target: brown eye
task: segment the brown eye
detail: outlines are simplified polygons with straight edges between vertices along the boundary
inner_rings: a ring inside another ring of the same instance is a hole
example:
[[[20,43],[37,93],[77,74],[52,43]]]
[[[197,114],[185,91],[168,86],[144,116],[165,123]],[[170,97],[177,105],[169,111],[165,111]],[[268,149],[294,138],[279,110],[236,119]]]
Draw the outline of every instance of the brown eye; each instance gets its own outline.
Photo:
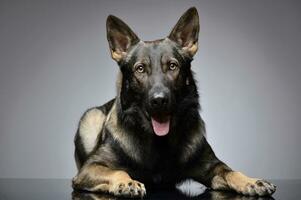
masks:
[[[176,63],[172,62],[169,64],[169,70],[173,71],[177,69],[177,67],[178,67]]]
[[[135,68],[136,72],[140,73],[144,73],[145,71],[145,66],[142,64],[137,64]]]

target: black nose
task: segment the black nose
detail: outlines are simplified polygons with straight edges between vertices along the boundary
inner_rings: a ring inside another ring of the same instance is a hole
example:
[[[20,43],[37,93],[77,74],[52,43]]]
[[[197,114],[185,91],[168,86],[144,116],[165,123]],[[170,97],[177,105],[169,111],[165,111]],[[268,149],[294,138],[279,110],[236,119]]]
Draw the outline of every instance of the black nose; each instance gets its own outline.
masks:
[[[163,95],[156,95],[150,99],[150,105],[152,109],[160,109],[165,108],[168,104],[168,100],[167,96]]]

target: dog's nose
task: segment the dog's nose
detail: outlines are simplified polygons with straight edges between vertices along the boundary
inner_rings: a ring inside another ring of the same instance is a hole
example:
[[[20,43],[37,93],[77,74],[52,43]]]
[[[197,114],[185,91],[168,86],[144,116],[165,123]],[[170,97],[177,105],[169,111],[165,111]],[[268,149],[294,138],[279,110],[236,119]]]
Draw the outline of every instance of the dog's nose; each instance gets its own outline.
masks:
[[[168,104],[168,99],[167,95],[166,95],[163,93],[158,93],[154,95],[153,96],[150,100],[150,105],[152,109],[158,109],[166,107]]]

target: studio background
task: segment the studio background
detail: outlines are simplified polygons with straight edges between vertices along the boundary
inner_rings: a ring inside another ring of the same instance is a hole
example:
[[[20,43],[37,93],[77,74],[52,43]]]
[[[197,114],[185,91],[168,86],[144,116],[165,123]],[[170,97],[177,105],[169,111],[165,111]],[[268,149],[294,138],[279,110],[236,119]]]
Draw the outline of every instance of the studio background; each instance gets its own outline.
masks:
[[[200,25],[199,50],[192,64],[200,90],[202,110],[201,114],[207,125],[207,137],[218,157],[234,169],[242,171],[251,176],[273,179],[301,179],[301,132],[301,70],[300,63],[301,5],[299,0],[259,0],[161,1],[76,1],[57,0],[41,1],[21,1],[0,0],[0,178],[70,178],[75,175],[76,169],[73,154],[74,149],[73,140],[79,118],[87,108],[102,104],[115,96],[115,80],[117,76],[118,67],[110,57],[106,36],[105,23],[108,15],[113,14],[124,20],[138,35],[142,40],[151,40],[166,37],[181,15],[191,6],[196,6],[200,16]]]

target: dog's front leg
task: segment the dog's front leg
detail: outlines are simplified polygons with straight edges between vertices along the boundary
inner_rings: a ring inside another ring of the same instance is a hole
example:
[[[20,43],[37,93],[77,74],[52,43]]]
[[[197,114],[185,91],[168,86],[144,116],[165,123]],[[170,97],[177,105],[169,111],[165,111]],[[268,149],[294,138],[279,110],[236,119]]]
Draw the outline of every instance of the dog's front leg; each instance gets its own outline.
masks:
[[[216,157],[210,146],[204,138],[201,154],[197,165],[191,172],[192,177],[196,180],[215,190],[233,190],[241,194],[254,196],[255,195],[263,196],[266,195],[270,195],[274,193],[276,189],[276,186],[264,180],[255,178],[251,178],[243,174],[244,173],[234,171]]]
[[[112,194],[116,196],[131,197],[142,197],[146,195],[146,192],[144,184],[134,180],[129,176],[127,172],[120,170],[114,170],[96,163],[88,163],[82,167],[78,174],[73,178],[72,183],[73,188],[79,190],[83,190],[93,192],[101,192],[108,193]]]

